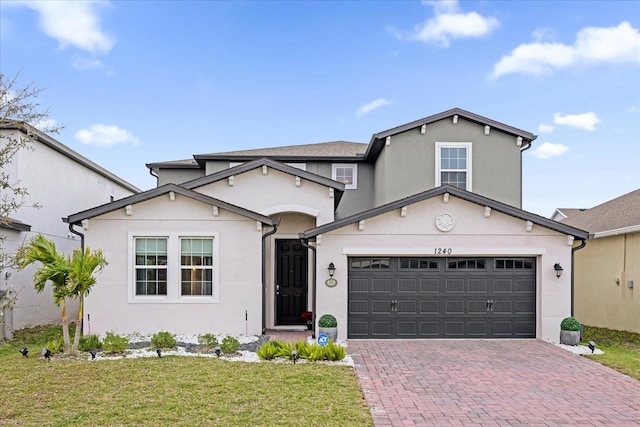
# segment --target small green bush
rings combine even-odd
[[[226,336],[222,341],[221,346],[220,344],[221,350],[222,352],[226,354],[231,354],[237,352],[240,347],[240,342],[235,338],[230,336]]]
[[[53,353],[59,353],[63,351],[64,347],[64,341],[62,337],[58,338],[55,338],[47,342],[46,347],[48,349]]]
[[[576,319],[573,317],[565,317],[561,322],[560,326],[561,330],[572,331],[579,331],[581,326],[580,322]]]
[[[129,345],[129,341],[127,338],[114,334],[108,331],[103,341],[103,348],[105,352],[112,353],[119,353],[123,352],[127,349]]]
[[[169,332],[163,331],[164,332],[159,332],[153,335],[151,339],[151,344],[154,349],[165,349],[167,348],[172,349],[177,347],[177,344],[174,335]]]
[[[82,351],[90,351],[94,349],[102,349],[102,343],[100,339],[97,335],[84,335],[80,337],[79,344],[79,349]]]
[[[278,354],[281,350],[283,343],[276,341],[269,341],[261,346],[256,353],[258,357],[262,360],[272,360],[276,358]]]
[[[331,361],[337,361],[341,360],[345,358],[347,353],[345,348],[330,341],[329,341],[328,345],[324,347],[324,359]]]
[[[198,339],[199,344],[205,347],[208,347],[213,348],[217,346],[219,344],[217,338],[214,334],[207,333],[199,336]]]
[[[330,328],[337,327],[337,320],[334,315],[329,314],[325,314],[320,317],[320,318],[318,322],[318,326],[324,328]]]

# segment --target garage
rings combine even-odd
[[[348,338],[536,338],[536,258],[507,257],[350,257],[348,261]]]

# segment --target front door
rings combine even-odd
[[[276,325],[295,325],[304,324],[305,322],[301,317],[302,313],[307,310],[308,275],[307,262],[307,250],[301,243],[299,239],[278,239],[276,242],[276,256],[275,260],[276,264],[275,272],[276,282]]]

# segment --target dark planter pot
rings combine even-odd
[[[580,331],[573,331],[561,330],[560,333],[560,342],[561,344],[570,345],[574,346],[579,344],[580,340]]]
[[[336,342],[337,338],[337,327],[331,328],[319,327],[319,334],[326,334],[332,342]]]

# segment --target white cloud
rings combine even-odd
[[[548,30],[537,30],[533,36],[536,42],[518,45],[509,55],[503,56],[494,66],[491,77],[495,78],[512,73],[519,73],[539,76],[552,74],[554,70],[564,68],[578,64],[609,63],[631,63],[640,64],[640,31],[632,26],[626,21],[615,27],[600,28],[594,27],[587,27],[579,31],[574,44],[570,45],[541,41],[549,34]]]
[[[105,67],[104,63],[97,59],[88,59],[77,57],[76,56],[73,60],[71,65],[78,70],[83,71],[88,70],[92,70],[101,69]]]
[[[538,131],[544,133],[550,133],[554,131],[554,126],[544,124],[540,124],[538,127]]]
[[[390,29],[396,36],[426,43],[432,43],[444,47],[448,47],[452,39],[469,38],[479,38],[489,33],[499,26],[499,22],[496,18],[490,17],[484,17],[476,12],[463,13],[459,11],[457,0],[440,0],[438,1],[428,1],[423,4],[433,7],[435,16],[416,26],[412,32],[405,36],[403,33],[393,29]]]
[[[589,112],[585,113],[572,115],[563,115],[560,113],[554,113],[554,123],[561,125],[566,125],[583,129],[590,131],[595,131],[595,125],[601,121],[594,112]]]
[[[392,102],[384,98],[379,98],[358,108],[356,112],[356,117],[361,117],[376,109],[389,104]]]
[[[570,149],[566,146],[561,144],[557,144],[546,142],[537,147],[531,151],[531,154],[537,158],[541,159],[545,159],[561,155],[568,151]]]
[[[105,54],[109,52],[115,43],[114,39],[103,31],[100,26],[100,18],[97,7],[110,4],[105,1],[65,1],[51,0],[49,1],[23,1],[19,3],[28,7],[38,12],[40,16],[40,26],[43,32],[57,40],[62,50],[70,46],[96,54]]]
[[[140,140],[128,131],[120,128],[116,126],[100,124],[93,124],[88,131],[86,128],[75,133],[75,138],[79,141],[85,144],[91,144],[101,146],[110,146],[121,143],[129,143],[135,145],[139,144]]]

